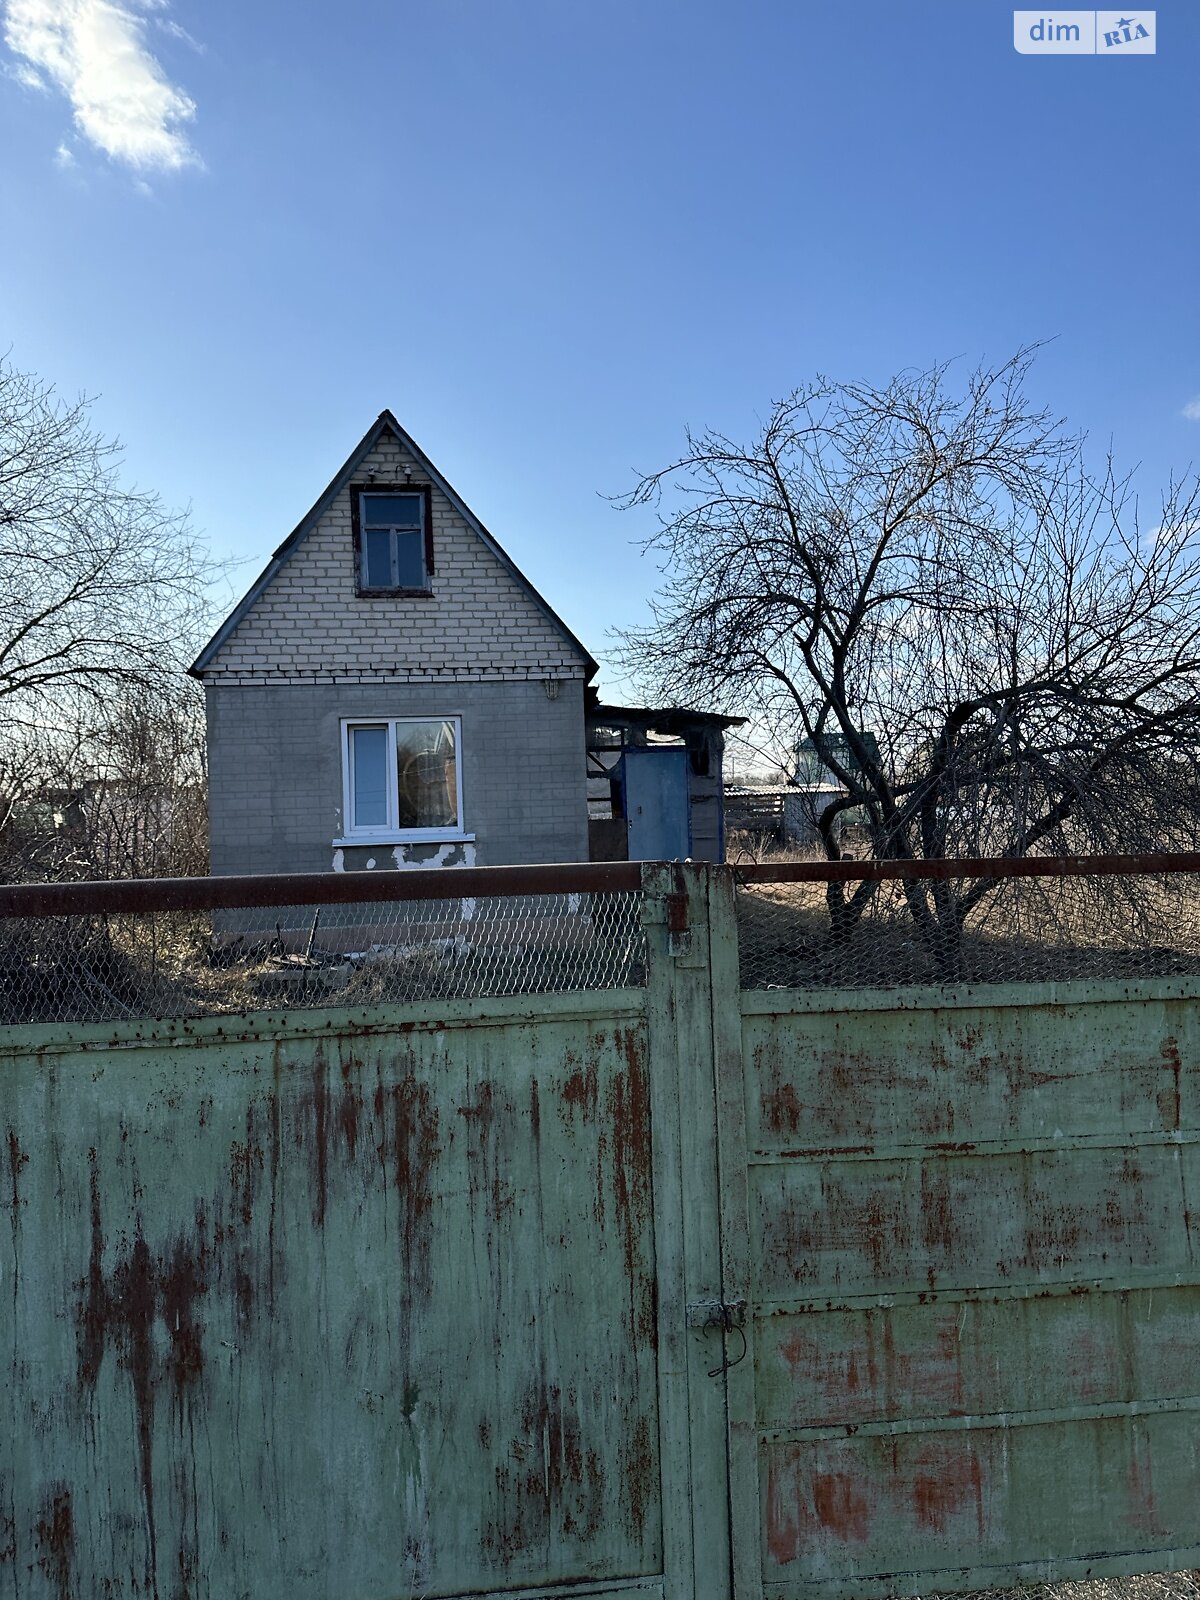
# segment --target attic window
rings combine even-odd
[[[432,526],[428,485],[352,485],[351,497],[356,567],[356,585],[359,595],[429,595],[433,570]]]

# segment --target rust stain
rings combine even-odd
[[[831,1410],[840,1418],[846,1409],[846,1394],[857,1396],[866,1383],[873,1390],[878,1376],[862,1361],[860,1352],[852,1347],[825,1348],[801,1329],[796,1329],[779,1347],[780,1355],[789,1367],[792,1381],[804,1392],[804,1413],[807,1420],[824,1420]],[[849,1408],[857,1415],[859,1403]]]
[[[872,1274],[877,1279],[883,1279],[887,1265],[897,1251],[899,1242],[895,1237],[897,1220],[893,1215],[894,1197],[881,1187],[875,1187],[870,1191],[861,1218],[861,1238],[870,1258]]]
[[[533,1077],[530,1088],[530,1127],[535,1146],[540,1143],[541,1133],[541,1120],[539,1091],[537,1079]]]
[[[81,1283],[77,1323],[79,1382],[86,1392],[95,1388],[107,1345],[111,1340],[120,1366],[130,1377],[134,1407],[140,1482],[147,1527],[145,1586],[157,1596],[158,1563],[153,1470],[154,1419],[161,1366],[155,1351],[155,1326],[161,1320],[167,1333],[168,1349],[164,1368],[178,1405],[203,1372],[202,1327],[195,1307],[207,1292],[206,1263],[210,1253],[203,1207],[197,1207],[195,1241],[178,1238],[160,1258],[155,1256],[146,1240],[140,1215],[136,1219],[133,1243],[105,1276],[99,1165],[95,1149],[89,1150],[91,1241],[87,1273]]]
[[[918,1451],[913,1463],[912,1502],[915,1518],[919,1525],[939,1534],[946,1533],[948,1520],[968,1507],[973,1507],[976,1532],[981,1540],[985,1534],[984,1504],[981,1469],[978,1458],[969,1447],[940,1442],[924,1446]]]
[[[779,1359],[787,1365],[791,1419],[809,1424],[856,1424],[867,1420],[926,1413],[956,1416],[983,1404],[979,1373],[973,1364],[965,1374],[963,1356],[977,1347],[960,1336],[958,1305],[944,1311],[929,1309],[916,1324],[888,1307],[830,1319],[832,1325],[814,1332],[813,1318],[784,1317],[775,1336]],[[908,1329],[904,1344],[897,1346],[897,1326]]]
[[[599,1086],[597,1062],[593,1059],[583,1068],[575,1067],[563,1085],[560,1098],[563,1106],[570,1109],[563,1120],[569,1120],[570,1112],[578,1111],[584,1119],[594,1120],[598,1108]],[[575,1059],[569,1054],[568,1063]]]
[[[457,1114],[474,1130],[475,1139],[467,1154],[472,1175],[470,1182],[472,1191],[484,1195],[488,1214],[493,1223],[498,1223],[514,1207],[515,1197],[507,1176],[512,1170],[501,1143],[499,1128],[501,1117],[511,1110],[511,1106],[497,1094],[495,1085],[490,1081],[479,1083],[474,1101],[457,1108]]]
[[[257,1135],[254,1107],[251,1103],[246,1110],[246,1137],[244,1143],[232,1142],[230,1148],[230,1189],[234,1208],[246,1228],[251,1225],[256,1189],[256,1176],[263,1168],[263,1154]]]
[[[593,1215],[600,1235],[604,1234],[606,1226],[607,1198],[607,1188],[610,1171],[608,1155],[610,1141],[608,1127],[602,1121],[598,1128],[596,1147],[596,1179],[594,1192]]]
[[[483,1547],[500,1565],[522,1552],[552,1544],[557,1536],[592,1541],[604,1524],[605,1474],[596,1451],[585,1449],[576,1395],[538,1377],[525,1392],[517,1430],[493,1472],[498,1505],[484,1532]]]
[[[21,1172],[28,1165],[29,1157],[21,1148],[16,1130],[10,1127],[7,1132],[7,1142],[11,1188],[11,1197],[14,1226],[17,1222],[20,1203],[19,1185]]]
[[[245,1331],[252,1319],[256,1295],[256,1288],[254,1278],[246,1267],[244,1259],[239,1259],[234,1266],[234,1278],[233,1285],[239,1328]]]
[[[319,1228],[324,1226],[328,1201],[328,1167],[329,1091],[326,1065],[319,1049],[314,1067],[311,1093],[304,1098],[312,1114],[314,1125],[313,1154],[316,1195],[314,1210],[314,1222]]]
[[[930,1258],[929,1267],[931,1281],[936,1271],[935,1260],[944,1272],[954,1264],[957,1244],[956,1207],[948,1175],[934,1164],[922,1165],[920,1188],[921,1243]]]
[[[71,1490],[66,1484],[58,1483],[49,1487],[42,1500],[40,1516],[35,1528],[35,1540],[38,1551],[38,1568],[57,1591],[60,1600],[72,1600],[71,1574],[74,1552],[74,1521]]]
[[[1164,1040],[1159,1052],[1163,1064],[1170,1076],[1169,1082],[1159,1088],[1157,1098],[1160,1117],[1166,1129],[1177,1131],[1181,1128],[1181,1082],[1182,1064],[1176,1037],[1170,1036]]]
[[[605,1477],[600,1455],[594,1448],[588,1448],[584,1462],[585,1482],[590,1488],[586,1514],[578,1528],[573,1525],[570,1531],[577,1532],[585,1543],[593,1540],[604,1524],[604,1493]]]
[[[849,1473],[842,1472],[814,1473],[812,1482],[813,1504],[818,1523],[842,1543],[863,1543],[869,1538],[871,1521],[871,1507],[862,1486],[856,1483]]]
[[[872,1091],[878,1084],[878,1066],[863,1052],[848,1054],[840,1049],[822,1064],[823,1070],[816,1081],[828,1084],[828,1095],[821,1109],[820,1121],[826,1123],[831,1133],[841,1137],[858,1129],[861,1121],[861,1110],[869,1103]]]
[[[7,1509],[0,1510],[0,1565],[9,1562],[15,1563],[17,1558],[17,1516],[15,1502],[14,1485],[6,1474],[0,1473],[0,1500]]]
[[[1117,1235],[1121,1242],[1130,1245],[1137,1255],[1151,1260],[1154,1242],[1147,1227],[1146,1198],[1145,1194],[1146,1174],[1135,1155],[1131,1153],[1123,1157],[1114,1187],[1107,1197],[1101,1223],[1105,1230]]]
[[[774,1501],[770,1501],[766,1510],[766,1547],[771,1553],[771,1558],[781,1566],[786,1566],[788,1562],[794,1562],[800,1554],[800,1525],[794,1517],[790,1517]]]
[[[359,1119],[362,1107],[362,1096],[355,1084],[354,1074],[361,1069],[361,1063],[351,1055],[342,1061],[341,1072],[343,1085],[337,1113],[337,1124],[339,1133],[351,1162],[355,1159],[359,1134]]]
[[[281,1041],[276,1041],[272,1050],[272,1089],[268,1102],[268,1115],[270,1134],[270,1202],[268,1232],[268,1299],[273,1310],[275,1302],[276,1236],[277,1213],[279,1193],[282,1135],[281,1116],[281,1095],[283,1066]]]
[[[847,1144],[839,1144],[835,1146],[794,1147],[778,1150],[776,1154],[786,1159],[803,1160],[827,1160],[847,1155],[873,1155],[876,1147],[870,1144],[851,1145]]]
[[[1032,1155],[1024,1151],[1021,1156],[1021,1185],[1025,1216],[1023,1265],[1034,1270],[1044,1269],[1052,1264],[1060,1267],[1067,1262],[1074,1262],[1078,1256],[1083,1233],[1081,1211],[1058,1205],[1056,1199],[1035,1179]]]
[[[791,1514],[783,1499],[781,1476],[777,1471],[776,1463],[772,1460],[769,1467],[766,1518],[766,1543],[772,1559],[781,1566],[796,1561],[800,1553],[800,1525],[798,1517]]]
[[[780,1084],[777,1079],[771,1090],[763,1097],[762,1111],[765,1127],[771,1133],[779,1137],[793,1136],[799,1133],[802,1113],[800,1099],[794,1086],[790,1084]]]
[[[650,1097],[648,1074],[635,1029],[617,1031],[614,1041],[625,1057],[625,1069],[614,1078],[609,1094],[609,1113],[615,1157],[611,1164],[615,1210],[619,1226],[630,1299],[631,1334],[635,1340],[657,1344],[656,1285],[643,1260],[641,1244],[652,1218]]]
[[[888,1109],[899,1097],[913,1108],[913,1124],[929,1137],[954,1139],[961,1102],[958,1086],[964,1083],[985,1084],[992,1061],[975,1053],[978,1042],[969,1031],[944,1043],[932,1042],[924,1051],[901,1055],[885,1040],[873,1040],[869,1049],[839,1038],[816,1046],[814,1058],[805,1063],[803,1076],[796,1086],[780,1082],[787,1073],[797,1071],[786,1039],[774,1038],[754,1051],[754,1067],[760,1081],[773,1085],[763,1102],[764,1119],[777,1117],[780,1125],[772,1131],[786,1133],[796,1112],[795,1132],[806,1118],[811,1128],[835,1141],[869,1142],[881,1136],[892,1119]]]
[[[313,1191],[313,1224],[318,1228],[324,1228],[329,1209],[331,1173],[331,1157],[336,1157],[335,1140],[343,1146],[351,1164],[356,1160],[364,1099],[354,1077],[361,1064],[352,1054],[345,1055],[339,1064],[340,1089],[331,1088],[331,1071],[322,1049],[318,1047],[309,1085],[299,1097],[296,1110],[295,1141],[298,1147],[307,1151]],[[271,1111],[272,1161],[272,1195],[275,1196],[279,1154],[278,1137],[280,1073],[277,1066]]]
[[[657,1502],[659,1487],[658,1461],[648,1418],[640,1415],[634,1424],[632,1433],[622,1450],[622,1495],[628,1510],[630,1529],[636,1542],[640,1545],[644,1542],[649,1512]]]
[[[198,1555],[194,1540],[181,1533],[176,1558],[178,1581],[173,1600],[192,1600],[195,1593],[194,1586],[200,1575]]]
[[[102,1269],[103,1243],[97,1150],[93,1146],[88,1152],[90,1201],[90,1253],[84,1301],[80,1316],[79,1341],[80,1377],[85,1387],[92,1388],[98,1377],[104,1346],[104,1327],[107,1298]]]
[[[196,1304],[208,1291],[201,1263],[205,1249],[202,1245],[199,1257],[180,1239],[175,1242],[168,1262],[159,1271],[159,1294],[161,1312],[171,1343],[169,1363],[172,1381],[178,1395],[199,1377],[204,1365],[201,1343],[201,1327],[196,1318]],[[202,1213],[198,1220],[198,1231],[203,1239],[204,1227]]]
[[[121,1360],[132,1381],[142,1493],[147,1519],[148,1541],[146,1576],[157,1597],[157,1538],[155,1520],[153,1471],[153,1430],[154,1404],[152,1328],[155,1301],[152,1260],[139,1224],[132,1252],[114,1271],[111,1290],[105,1293],[101,1327],[111,1322],[122,1349]]]
[[[429,1223],[433,1201],[432,1172],[441,1153],[439,1141],[439,1115],[428,1086],[410,1074],[387,1090],[382,1084],[375,1091],[374,1107],[379,1133],[378,1156],[385,1166],[390,1162],[401,1211],[401,1242],[406,1271],[413,1288],[424,1295],[431,1291],[430,1259],[431,1241]],[[390,1098],[390,1130],[388,1115]]]

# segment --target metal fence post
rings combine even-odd
[[[726,1338],[725,1370],[729,1468],[732,1593],[736,1600],[758,1600],[762,1593],[760,1522],[755,1401],[755,1310],[749,1303],[751,1283],[746,1091],[742,1031],[739,947],[735,871],[725,864],[707,869],[709,958],[717,1135],[717,1180],[721,1253],[721,1300],[728,1306],[742,1307],[740,1319]]]
[[[664,1482],[664,1530],[668,1596],[691,1599],[700,1593],[717,1599],[730,1595],[728,1472],[724,1381],[709,1374],[722,1363],[722,1341],[701,1310],[720,1303],[722,1274],[717,1177],[716,1097],[713,1064],[713,1001],[709,955],[707,869],[700,864],[655,864],[643,866],[643,916],[647,926],[647,1005],[655,1162],[654,1177],[659,1296],[661,1442]]]

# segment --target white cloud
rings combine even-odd
[[[155,27],[172,38],[182,43],[198,54],[205,54],[205,46],[200,42],[176,21],[166,18],[155,18]]]
[[[27,88],[44,92],[48,92],[48,86],[43,78],[34,69],[23,62],[4,63],[3,73],[7,77]]]
[[[1187,419],[1193,421],[1200,421],[1200,396],[1196,396],[1183,407],[1183,416]]]
[[[68,169],[76,166],[75,157],[67,144],[63,142],[57,146],[54,159],[56,165],[63,169]]]
[[[195,104],[183,90],[171,83],[145,44],[143,10],[156,9],[155,0],[8,0],[5,9],[5,43],[20,60],[19,71],[24,80],[57,86],[70,100],[79,132],[107,155],[140,170],[173,170],[199,162],[183,130],[195,115]]]

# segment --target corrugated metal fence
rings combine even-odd
[[[819,870],[616,866],[456,873],[453,903],[404,875],[374,878],[2,891],[6,1006],[0,1057],[7,1228],[0,1227],[0,1596],[658,1596],[753,1599],[907,1592],[1200,1564],[1196,1221],[1200,970],[1184,915],[1194,880],[1153,860],[1114,897],[1061,863],[1033,897],[949,937],[882,898],[849,925]],[[975,862],[920,881],[973,885],[984,870]],[[876,869],[840,869],[851,886]]]

